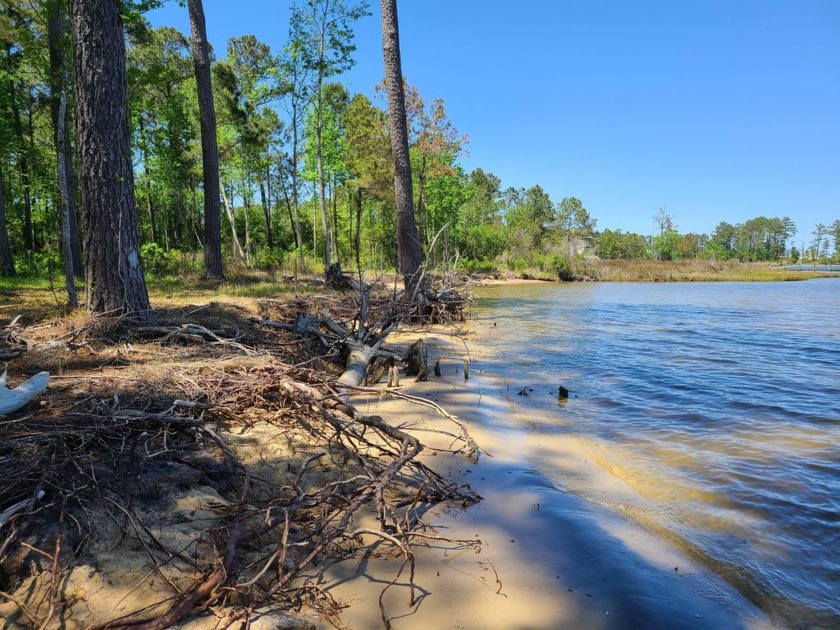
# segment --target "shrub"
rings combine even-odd
[[[140,254],[145,271],[157,275],[163,275],[175,273],[179,271],[181,266],[178,256],[179,252],[175,250],[166,251],[156,243],[145,243],[140,248]]]

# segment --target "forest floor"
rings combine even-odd
[[[0,628],[211,628],[234,627],[271,628],[342,627],[342,603],[308,571],[349,558],[387,557],[401,567],[393,581],[408,582],[413,597],[414,548],[431,545],[442,552],[478,548],[478,540],[451,540],[424,526],[421,517],[435,504],[461,508],[480,499],[469,485],[451,483],[427,464],[444,451],[466,462],[476,451],[462,424],[428,400],[411,400],[441,418],[434,431],[446,440],[431,456],[418,457],[423,446],[414,433],[375,415],[363,415],[335,386],[343,364],[338,348],[264,323],[292,324],[299,315],[326,316],[351,327],[358,310],[357,294],[333,292],[317,283],[274,285],[274,297],[252,297],[245,291],[206,287],[184,297],[176,287],[152,291],[155,326],[115,318],[62,312],[52,288],[18,285],[0,295],[0,357],[9,373],[10,389],[41,370],[50,372],[50,388],[23,408],[0,419],[0,621]],[[401,388],[388,389],[372,381],[357,394],[378,397],[400,395]],[[384,291],[370,302],[372,320],[390,307]],[[369,605],[387,628],[388,612],[374,601]]]

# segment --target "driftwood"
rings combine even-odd
[[[32,377],[22,384],[15,388],[10,390],[6,385],[9,376],[5,372],[0,378],[0,416],[9,414],[19,409],[25,405],[36,396],[46,391],[49,381],[49,372],[41,372]]]

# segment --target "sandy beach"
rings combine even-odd
[[[587,477],[588,484],[621,484],[603,468],[569,444],[539,444],[527,432],[527,418],[511,419],[514,412],[509,398],[517,386],[493,376],[492,323],[472,322],[468,325],[476,332],[465,340],[442,331],[406,333],[394,338],[394,344],[408,344],[421,337],[429,347],[429,365],[441,359],[442,375],[417,384],[412,377],[403,380],[401,392],[435,401],[461,421],[485,452],[477,463],[448,453],[436,454],[434,449],[450,447],[454,424],[429,407],[385,396],[353,397],[365,413],[378,414],[416,435],[428,446],[424,455],[428,464],[458,483],[471,483],[485,500],[465,510],[435,508],[423,518],[438,534],[451,539],[480,539],[480,551],[437,540],[416,552],[416,605],[410,606],[409,583],[405,574],[382,595],[382,605],[393,628],[772,628],[768,618],[725,581],[664,538],[628,518],[555,488],[528,465],[528,452],[550,446],[565,473]],[[384,627],[378,603],[383,590],[395,577],[402,560],[387,547],[376,544],[363,559],[337,563],[309,576],[347,605],[341,618],[353,628]],[[471,358],[469,381],[463,378],[463,357]]]

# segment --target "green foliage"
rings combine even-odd
[[[180,252],[176,250],[166,251],[156,243],[147,243],[140,246],[140,255],[145,271],[157,275],[167,275],[182,271],[179,256]]]

